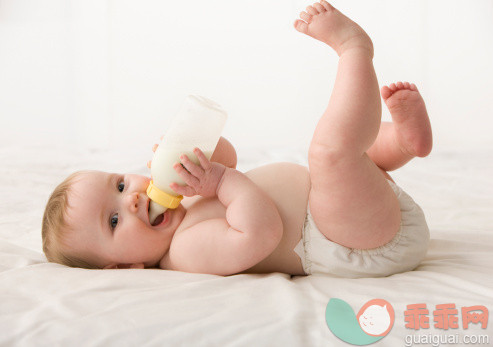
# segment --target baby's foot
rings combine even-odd
[[[359,47],[368,50],[373,58],[373,45],[371,40],[364,30],[354,22],[336,9],[325,0],[321,0],[320,3],[315,3],[311,6],[308,6],[306,10],[300,13],[300,19],[295,20],[294,26],[297,31],[308,35],[329,45],[336,51],[339,56],[345,51],[352,48]]]
[[[425,157],[431,152],[432,146],[432,132],[429,119],[424,102],[416,86],[407,82],[397,82],[381,88],[381,94],[392,116],[397,141],[403,151],[412,156]]]

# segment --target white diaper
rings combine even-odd
[[[416,204],[412,198],[393,182],[389,182],[399,200],[401,212],[401,228],[393,239],[383,246],[368,250],[351,249],[330,241],[317,229],[308,205],[305,222],[302,233],[302,238],[294,250],[301,259],[305,274],[314,274],[321,273],[334,275],[340,277],[352,278],[367,277],[381,277],[412,270],[417,267],[426,254],[429,241],[429,230],[422,209]]]

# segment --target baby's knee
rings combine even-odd
[[[318,168],[326,170],[330,168],[334,170],[337,168],[348,170],[356,164],[362,161],[362,156],[355,151],[349,149],[333,146],[329,146],[321,144],[313,143],[310,146],[308,156],[308,160],[310,168],[318,169]]]

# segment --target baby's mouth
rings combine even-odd
[[[154,221],[151,225],[154,226],[156,226],[162,223],[164,219],[164,213],[159,215],[158,215]]]
[[[163,213],[159,215],[158,215],[155,220],[151,223],[151,226],[156,226],[162,223],[164,219],[164,213]],[[148,202],[148,206],[147,210],[148,214],[147,216],[149,220],[150,201],[150,198]]]

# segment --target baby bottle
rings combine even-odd
[[[204,97],[195,95],[189,95],[178,113],[172,121],[159,146],[155,152],[151,164],[151,173],[152,179],[147,189],[147,194],[151,200],[149,210],[149,219],[152,225],[158,224],[156,218],[165,212],[168,208],[173,209],[178,207],[183,197],[175,193],[168,185],[173,182],[182,185],[186,184],[172,167],[174,163],[180,162],[179,155],[186,154],[195,164],[200,165],[193,151],[195,147],[200,148],[208,159],[212,156],[219,139],[227,118],[227,114],[218,104]]]

